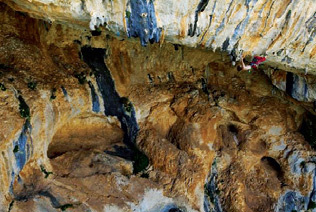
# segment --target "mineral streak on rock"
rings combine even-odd
[[[206,183],[204,187],[205,191],[204,193],[205,197],[204,204],[204,210],[207,211],[222,212],[222,209],[219,197],[219,191],[217,187],[217,176],[216,159],[215,159],[212,165],[211,172],[209,178]]]
[[[95,112],[100,112],[100,107],[99,98],[97,94],[96,93],[94,86],[90,80],[88,83],[91,90],[92,106],[92,110]]]
[[[15,159],[15,164],[12,166],[15,167],[12,171],[11,178],[12,176],[10,187],[10,191],[12,192],[13,187],[13,183],[16,177],[20,177],[18,176],[20,172],[23,168],[27,161],[31,156],[30,153],[31,155],[32,150],[29,149],[33,147],[31,140],[32,139],[29,135],[31,134],[31,128],[29,120],[26,120],[21,132],[17,140],[13,142],[13,151]]]
[[[154,1],[152,0],[149,1],[145,0],[129,0],[127,4],[126,15],[127,29],[127,35],[130,37],[139,37],[142,45],[146,46],[149,41],[152,43],[155,42],[159,42],[161,34],[161,28],[158,28],[157,25],[156,16],[154,6]]]
[[[103,98],[104,106],[104,112],[106,116],[116,116],[121,123],[121,127],[125,133],[124,138],[124,142],[128,145],[132,145],[135,141],[139,128],[136,120],[134,108],[131,108],[131,115],[124,113],[124,106],[120,100],[121,98],[116,91],[113,79],[112,80],[111,74],[104,62],[105,53],[105,49],[100,49],[88,47],[82,47],[81,51],[84,60],[90,67],[95,75],[98,86]]]
[[[85,46],[81,48],[81,52],[83,59],[90,67],[95,75],[99,90],[102,94],[104,105],[104,112],[106,116],[113,116],[117,117],[121,124],[121,127],[124,132],[124,137],[123,141],[130,149],[134,163],[134,172],[138,173],[148,165],[147,158],[136,146],[135,143],[137,135],[139,128],[136,118],[135,110],[130,102],[122,101],[122,97],[119,96],[115,88],[115,85],[110,72],[104,62],[105,54],[105,49],[95,48]],[[125,155],[125,157],[129,158],[129,155]],[[143,164],[140,168],[138,164]],[[146,160],[146,162],[140,161],[141,160]]]
[[[205,9],[209,1],[210,0],[201,0],[201,1],[198,6],[195,12],[195,17],[193,26],[191,23],[190,25],[189,32],[188,30],[188,35],[192,37],[195,35],[197,29],[197,25],[199,13],[203,12]],[[197,36],[199,36],[198,34]]]

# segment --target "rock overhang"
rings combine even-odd
[[[94,30],[102,25],[117,37],[140,37],[141,44],[146,46],[148,42],[169,42],[194,47],[200,46],[207,49],[225,51],[232,55],[234,60],[238,59],[241,52],[245,55],[266,55],[268,64],[284,70],[301,74],[316,74],[316,44],[314,40],[316,35],[316,6],[311,0],[299,1],[260,1],[256,0],[236,1],[202,0],[186,1],[177,1],[163,0],[159,1],[135,0],[77,0],[71,1],[49,0],[35,0],[31,1],[21,0],[2,0],[16,10],[27,12],[33,17],[72,24],[89,29]]]

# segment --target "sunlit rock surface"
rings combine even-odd
[[[296,1],[284,0],[271,1],[267,0],[245,0],[241,1],[231,0],[193,0],[178,1],[162,0],[158,1],[140,0],[74,0],[70,1],[52,0],[2,0],[16,9],[22,11],[27,12],[33,16],[43,18],[49,21],[59,21],[82,26],[87,29],[95,29],[102,25],[118,36],[140,37],[141,44],[146,46],[148,42],[171,42],[194,47],[199,46],[214,50],[218,49],[231,53],[233,57],[239,57],[240,50],[249,55],[264,54],[268,56],[268,62],[293,72],[316,74],[316,44],[315,40],[316,30],[316,3],[312,0]]]
[[[197,2],[191,1],[182,7],[176,3],[166,3],[164,8],[156,1],[138,1],[144,5],[134,5],[117,1],[105,2],[95,10],[97,2],[67,2],[6,2],[16,9],[28,10],[33,16],[63,21],[69,24],[31,18],[26,13],[16,12],[4,3],[0,3],[0,124],[0,211],[123,211],[151,212],[232,211],[316,211],[315,152],[312,147],[316,147],[313,102],[312,74],[299,75],[300,70],[287,77],[287,70],[272,69],[273,61],[252,73],[236,71],[227,52],[219,51],[213,52],[201,47],[195,48],[163,42],[160,38],[189,45],[197,45],[202,31],[201,24],[211,13],[205,13],[214,7],[214,2],[208,1]],[[122,25],[104,18],[112,32],[127,33],[131,36],[138,35],[141,40],[128,39],[121,34],[115,37],[102,29],[89,32],[88,24],[97,25],[101,19],[90,19],[102,15],[111,3],[118,11],[106,15],[120,16],[124,10],[131,11],[130,19],[135,9],[157,25],[144,22],[150,34],[145,34],[130,21],[128,26],[134,31],[127,31],[124,27],[125,13],[122,19]],[[235,21],[232,11],[240,11],[238,16],[251,15],[245,27],[250,27],[253,12],[264,2],[249,1],[239,4],[233,1],[225,3],[218,3],[214,10],[214,22],[223,10],[227,12],[223,28],[209,45],[215,48],[225,32]],[[294,3],[275,2],[281,12],[267,1],[261,14],[267,14],[266,7],[271,9],[270,13],[281,21],[291,8],[291,17],[295,15]],[[179,8],[178,14],[184,15],[190,10],[193,14],[182,20],[185,31],[182,38],[177,26],[178,16],[171,12],[175,8]],[[261,51],[261,45],[241,37],[239,43],[247,52],[247,45],[252,45],[253,51]],[[301,66],[304,61],[297,57],[289,64]],[[212,25],[205,35],[206,42],[211,31]],[[164,19],[163,13],[176,15]],[[227,51],[231,49],[230,42],[226,42]],[[195,13],[199,17],[195,29]],[[162,20],[176,22],[169,25]],[[300,16],[307,17],[309,10]],[[267,18],[267,25],[273,23]],[[186,28],[190,22],[193,28]],[[283,65],[279,60],[276,65]],[[118,31],[113,30],[116,24]]]

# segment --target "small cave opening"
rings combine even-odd
[[[103,151],[109,148],[118,143],[122,143],[123,137],[123,132],[119,125],[119,123],[114,121],[112,122],[107,119],[108,118],[98,116],[94,114],[87,114],[80,116],[76,117],[68,121],[57,130],[54,135],[53,138],[48,147],[47,156],[52,159],[70,151],[74,151],[96,149]]]
[[[310,144],[313,149],[316,149],[316,116],[309,112],[307,112],[304,117],[301,125],[299,131],[304,137],[306,141]]]
[[[132,174],[134,169],[132,161],[121,157],[118,155],[108,154],[111,152],[115,152],[119,147],[123,148],[127,146],[123,143],[124,133],[120,126],[119,121],[115,118],[106,117],[91,113],[84,113],[67,121],[66,123],[61,124],[56,131],[51,142],[48,147],[47,155],[50,160],[52,169],[47,169],[43,166],[41,166],[41,170],[46,178],[51,174],[64,177],[91,176],[104,173],[118,172],[123,175],[128,176]]]
[[[92,36],[99,36],[103,33],[102,32],[98,27],[96,30],[90,31]]]
[[[228,130],[235,135],[237,135],[239,130],[238,129],[235,125],[231,124],[228,125]]]
[[[281,167],[279,163],[273,158],[271,157],[265,156],[261,158],[261,162],[266,168],[271,170],[275,172],[277,176],[277,177],[281,182],[283,177],[283,172]]]

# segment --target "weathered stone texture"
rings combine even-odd
[[[84,11],[80,10],[82,2],[17,1],[8,5],[30,12],[37,17],[48,17],[73,24],[49,23],[14,11],[4,4],[0,3],[0,83],[5,86],[0,91],[0,183],[0,211],[107,211],[171,212],[178,211],[305,211],[316,201],[315,152],[299,131],[306,119],[307,109],[312,111],[311,98],[301,97],[301,78],[294,83],[291,97],[281,90],[287,91],[286,73],[263,67],[254,73],[237,72],[227,54],[219,51],[211,52],[203,48],[193,48],[185,46],[198,44],[206,20],[214,9],[212,24],[206,32],[204,40],[209,47],[221,46],[226,39],[225,33],[232,33],[239,22],[241,35],[243,30],[252,32],[239,38],[239,48],[256,53],[274,51],[294,24],[291,18],[285,20],[284,16],[297,17],[300,2],[276,1],[217,2],[216,8],[213,1],[194,2],[180,3],[154,1],[157,27],[165,27],[161,32],[166,40],[186,44],[181,46],[163,42],[141,46],[138,41],[113,37],[103,31],[98,36],[85,29],[91,17],[102,15],[113,5],[113,12],[106,15],[120,17],[125,9],[121,1],[106,1],[95,11],[97,1],[85,1]],[[281,25],[282,35],[268,49],[258,40],[253,40],[256,35],[250,27],[263,27],[263,41],[277,34]],[[118,23],[115,18],[105,17],[111,31],[116,24],[120,32],[124,32],[124,22]],[[190,33],[193,37],[187,35],[189,22],[194,24],[195,13],[198,17],[196,30],[193,25]],[[146,164],[146,158],[140,152],[147,154],[149,165],[136,174],[136,167]],[[291,64],[304,65],[304,60],[299,64],[300,57],[295,57]],[[309,16],[313,7],[302,15],[302,21]],[[223,45],[229,49],[234,45],[230,40]],[[297,41],[305,40],[303,26],[301,35]],[[207,42],[217,30],[216,40]],[[221,21],[225,27],[216,29]],[[306,45],[305,54],[313,44]],[[274,61],[280,65],[281,56]],[[312,75],[305,81],[311,84]],[[145,36],[143,42],[152,39]],[[295,101],[293,97],[307,102]],[[259,21],[266,20],[266,26]],[[180,19],[183,26],[176,23]],[[82,29],[74,24],[82,24]]]

